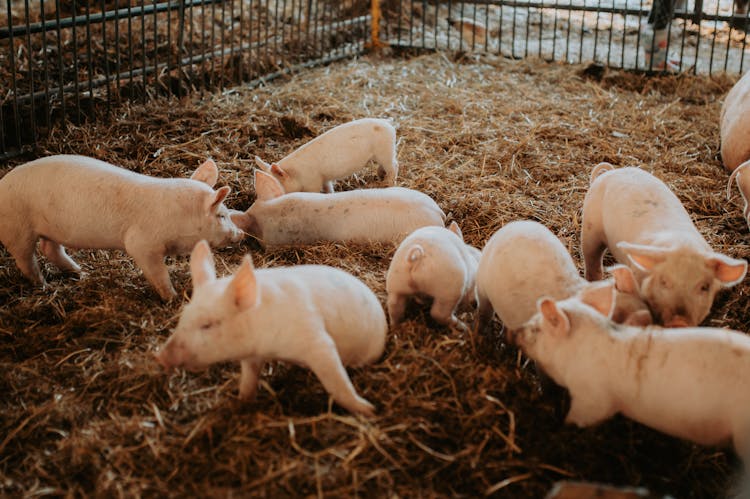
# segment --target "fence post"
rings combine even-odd
[[[379,35],[380,27],[380,22],[382,18],[382,13],[380,5],[380,0],[371,0],[371,39],[369,44],[371,49],[377,50],[388,45],[381,40],[380,39]]]

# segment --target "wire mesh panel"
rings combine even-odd
[[[383,5],[385,23],[383,30],[389,43],[402,47],[492,52],[515,58],[533,56],[552,61],[582,62],[595,61],[612,67],[651,70],[645,59],[645,25],[652,6],[652,0],[498,0],[464,1],[390,0]],[[669,59],[673,70],[703,73],[727,72],[740,73],[746,71],[749,41],[743,27],[748,24],[747,12],[738,8],[744,0],[705,0],[685,1],[672,3],[674,20],[667,25]]]
[[[0,88],[4,89],[0,107],[0,156],[8,156],[35,145],[53,124],[68,120],[77,122],[99,113],[109,114],[115,105],[124,99],[146,100],[156,95],[180,96],[233,83],[271,77],[294,68],[350,56],[361,53],[370,35],[369,0],[342,2],[334,0],[63,0],[5,0],[4,10],[0,10]]]

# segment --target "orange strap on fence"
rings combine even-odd
[[[371,35],[370,48],[371,48],[376,50],[387,45],[384,42],[380,40],[379,34],[380,28],[380,23],[382,16],[380,5],[380,0],[371,0]]]

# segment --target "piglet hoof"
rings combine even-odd
[[[245,389],[241,387],[238,393],[238,398],[241,402],[246,403],[251,403],[255,401],[257,393],[257,389]]]
[[[365,398],[358,397],[357,402],[350,409],[351,413],[360,414],[367,417],[373,417],[375,414],[375,407],[369,402]]]
[[[462,321],[458,319],[457,318],[453,324],[454,328],[463,333],[470,333],[471,331],[467,325]]]
[[[242,402],[254,402],[256,398],[258,390],[258,386],[257,381],[245,383],[241,382],[239,388],[238,395],[238,399]]]
[[[173,287],[172,287],[168,289],[162,289],[157,291],[160,297],[163,302],[167,303],[171,302],[175,297],[176,299],[177,294]]]

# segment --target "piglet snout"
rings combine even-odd
[[[162,349],[154,353],[154,357],[157,362],[164,368],[168,371],[173,367],[171,364],[167,354],[166,353],[166,348],[162,348]]]
[[[519,335],[522,331],[523,327],[515,329],[506,329],[506,333],[505,333],[509,343],[512,345],[517,345],[517,339]]]
[[[238,228],[237,229],[233,229],[230,238],[232,243],[236,243],[241,241],[245,238],[246,233],[242,230]]]
[[[154,354],[158,363],[168,371],[173,368],[182,366],[185,362],[186,350],[183,344],[170,341],[163,346],[159,351]]]

